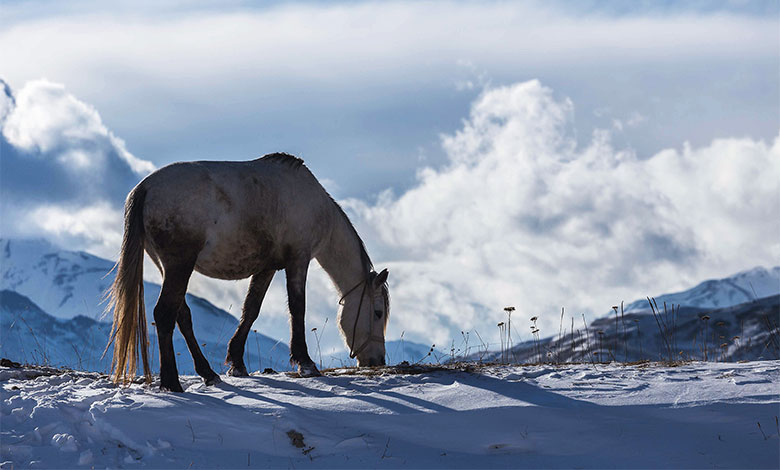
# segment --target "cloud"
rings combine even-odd
[[[3,81],[4,91],[0,97],[0,150],[2,154],[2,171],[0,175],[1,212],[3,221],[3,236],[43,234],[59,240],[81,240],[81,244],[103,254],[121,238],[121,213],[125,195],[142,177],[154,169],[154,164],[131,155],[123,142],[106,128],[96,110],[67,92],[62,85],[43,80],[36,80],[27,84],[14,95]]]
[[[303,156],[318,175],[350,182],[344,192],[362,197],[387,186],[399,187],[413,181],[419,146],[437,160],[435,134],[455,128],[461,115],[485,83],[506,84],[537,77],[567,93],[582,106],[609,105],[614,111],[604,123],[585,113],[578,116],[578,126],[589,136],[588,124],[605,125],[618,117],[631,144],[650,153],[688,139],[698,145],[722,134],[771,138],[777,123],[779,52],[776,15],[743,14],[756,7],[721,3],[684,7],[633,5],[614,9],[587,1],[583,6],[569,2],[338,2],[274,3],[257,7],[245,3],[174,2],[127,6],[111,2],[41,3],[14,2],[0,20],[0,59],[9,82],[16,86],[41,76],[67,85],[70,91],[98,108],[111,128],[158,165],[187,159],[243,159],[273,151],[289,151]],[[625,125],[629,109],[648,117],[640,132]]]
[[[145,175],[154,170],[154,165],[131,154],[122,140],[107,129],[96,109],[68,93],[62,85],[43,80],[37,80],[27,84],[15,95],[3,81],[0,98],[0,195],[0,237],[44,237],[67,249],[83,249],[111,260],[116,260],[121,244],[123,225],[123,206],[126,195]],[[336,293],[328,278],[314,262],[309,278],[309,324],[322,328],[328,318],[330,335],[324,338],[322,348],[324,353],[335,347],[341,348],[341,341],[335,333]],[[242,303],[248,286],[248,280],[236,282],[219,281],[195,274],[190,282],[190,292],[207,298],[239,317]],[[287,301],[283,275],[278,275],[266,297],[259,327],[266,333],[285,339],[288,328]],[[147,257],[145,265],[145,279],[160,283],[161,278],[157,269]],[[233,332],[225,332],[226,340]],[[325,181],[330,187],[336,183]]]
[[[440,139],[449,159],[444,167],[420,169],[417,186],[397,196],[388,191],[373,204],[356,199],[345,202],[367,237],[379,238],[381,256],[390,261],[396,335],[401,328],[418,339],[431,334],[437,343],[460,337],[459,331],[477,328],[483,336],[491,336],[506,304],[516,306],[522,318],[540,315],[543,334],[557,332],[560,307],[566,306],[572,314],[608,312],[610,305],[688,286],[703,279],[726,275],[756,265],[776,264],[780,258],[780,193],[780,137],[771,143],[747,139],[719,139],[702,148],[668,149],[643,159],[629,149],[614,149],[607,130],[596,131],[588,145],[578,148],[573,129],[574,104],[567,98],[556,98],[552,90],[535,80],[486,90],[474,103],[461,129]]]
[[[440,136],[446,162],[442,166],[421,168],[413,187],[397,194],[388,188],[374,201],[355,199],[342,201],[369,247],[377,267],[389,266],[393,308],[388,337],[445,344],[465,330],[477,330],[487,343],[494,341],[504,305],[517,306],[516,320],[539,314],[542,334],[555,332],[561,305],[572,314],[605,312],[616,302],[669,291],[756,265],[776,264],[780,256],[779,226],[780,137],[770,142],[746,138],[719,138],[703,146],[668,149],[648,157],[613,145],[610,130],[597,130],[585,145],[577,144],[574,103],[535,80],[486,89],[473,103],[459,130]],[[0,100],[2,167],[0,174],[2,235],[43,235],[71,249],[85,249],[114,260],[121,240],[122,201],[127,193],[154,165],[131,155],[122,142],[107,129],[96,110],[49,81],[35,81]],[[329,319],[322,345],[324,353],[342,345],[335,326],[336,294],[327,277],[314,262],[308,289],[307,325],[321,329]],[[256,327],[285,341],[288,334],[284,277],[280,274],[272,285]],[[239,315],[247,282],[220,282],[194,275],[190,290]],[[156,269],[147,265],[147,277],[157,279]]]

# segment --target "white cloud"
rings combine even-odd
[[[398,195],[387,189],[374,203],[358,200],[344,201],[379,267],[389,266],[393,300],[389,339],[397,339],[404,330],[406,339],[444,344],[464,330],[477,330],[486,341],[496,341],[495,323],[503,318],[503,306],[517,306],[516,321],[539,314],[543,334],[555,331],[561,305],[571,313],[607,311],[615,302],[666,292],[756,265],[777,264],[780,259],[779,223],[780,137],[771,143],[745,138],[718,139],[705,146],[665,150],[648,158],[639,158],[631,149],[615,150],[607,130],[597,131],[585,147],[577,147],[574,136],[574,103],[536,81],[486,89],[472,105],[470,114],[457,132],[440,137],[448,161],[443,167],[420,169],[416,185]],[[1,132],[13,153],[3,156],[2,234],[44,235],[70,248],[83,248],[114,259],[121,240],[121,203],[127,191],[153,166],[131,155],[106,127],[95,110],[49,82],[37,82],[21,90]],[[331,325],[322,343],[325,350],[342,344],[335,331],[336,295],[326,276],[315,266],[309,278],[307,326]],[[218,282],[195,275],[190,290],[239,315],[247,282]],[[286,296],[282,274],[278,275],[265,302],[257,329],[287,340]],[[147,277],[156,279],[155,269],[147,265]]]
[[[8,142],[23,151],[36,154],[41,158],[46,158],[51,154],[56,155],[57,160],[65,166],[72,166],[76,170],[93,172],[106,166],[111,152],[115,152],[135,173],[144,174],[154,171],[154,165],[150,162],[139,159],[128,152],[123,141],[114,136],[103,124],[97,110],[66,92],[63,85],[43,80],[35,80],[26,84],[15,97],[15,104],[3,123],[2,132]],[[102,151],[93,151],[97,145],[103,147]]]
[[[749,139],[720,139],[703,148],[664,151],[644,160],[629,150],[615,150],[608,131],[597,131],[587,147],[577,149],[572,131],[573,105],[569,99],[556,99],[551,90],[534,81],[486,90],[473,104],[469,118],[455,134],[441,137],[450,162],[444,168],[420,170],[417,186],[397,197],[388,192],[374,205],[354,199],[345,204],[358,216],[363,234],[381,239],[380,252],[390,261],[395,335],[404,329],[418,339],[431,335],[437,343],[459,337],[459,330],[476,328],[491,338],[504,305],[515,305],[522,318],[540,315],[543,334],[556,332],[561,305],[576,314],[586,311],[602,314],[613,304],[677,289],[710,277],[722,276],[756,265],[777,264],[780,259],[780,193],[780,137],[770,144]]]
[[[472,3],[436,1],[432,2],[370,2],[354,4],[296,4],[257,9],[233,8],[182,11],[179,15],[160,15],[150,9],[133,12],[95,9],[58,16],[15,20],[0,32],[0,60],[13,84],[45,75],[76,88],[80,96],[100,97],[107,103],[139,98],[139,82],[144,82],[143,95],[168,96],[201,103],[218,91],[221,95],[240,96],[249,88],[257,90],[313,88],[327,83],[331,92],[341,87],[354,91],[400,81],[416,84],[452,76],[464,67],[481,70],[473,79],[458,81],[463,89],[477,86],[488,69],[493,76],[557,64],[594,67],[636,62],[710,60],[714,57],[729,57],[741,60],[776,57],[774,19],[726,14],[624,15],[619,18],[596,14],[572,14],[537,3],[498,2]]]
[[[73,208],[54,205],[42,205],[23,213],[17,214],[17,225],[22,228],[17,234],[21,236],[45,236],[60,246],[67,247],[76,245],[84,248],[97,255],[111,259],[116,258],[117,247],[121,246],[123,221],[123,211],[105,202],[99,202],[93,205]]]
[[[123,197],[143,176],[155,168],[151,162],[137,158],[126,149],[124,142],[109,131],[94,108],[68,93],[62,85],[43,80],[36,80],[26,84],[15,95],[8,90],[1,96],[4,118],[0,123],[0,137],[3,141],[3,171],[0,177],[2,236],[46,236],[66,246],[75,245],[112,258],[121,241]]]
[[[775,17],[739,13],[739,8],[638,8],[637,12],[611,14],[609,8],[545,2],[388,2],[290,3],[266,5],[153,2],[131,8],[111,2],[69,2],[67,7],[24,2],[7,7],[0,26],[0,60],[5,78],[17,87],[42,76],[67,85],[70,91],[98,108],[111,129],[130,141],[134,150],[159,165],[186,159],[241,159],[272,151],[288,151],[303,156],[320,176],[349,181],[343,194],[361,197],[387,186],[401,187],[411,181],[419,147],[426,147],[433,162],[442,156],[432,151],[437,133],[453,129],[472,98],[487,83],[506,84],[539,76],[589,108],[608,105],[623,125],[625,140],[649,154],[687,139],[698,145],[722,134],[771,138],[777,119],[778,47]],[[671,125],[644,125],[641,134],[627,126],[627,110],[637,110],[653,124],[668,119]],[[591,125],[609,125],[585,113],[578,115],[578,127],[589,135]]]

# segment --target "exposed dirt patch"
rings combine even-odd
[[[299,432],[295,430],[290,430],[286,433],[290,440],[292,445],[297,448],[302,449],[302,454],[307,455],[315,448],[311,446],[307,446],[304,440],[304,436]]]

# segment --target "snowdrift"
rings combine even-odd
[[[734,364],[692,363],[671,369],[657,365],[470,366],[469,370],[428,370],[421,374],[400,373],[393,369],[335,369],[323,377],[302,379],[283,373],[238,378],[226,377],[221,385],[207,388],[198,377],[182,377],[185,394],[161,393],[155,385],[118,387],[99,374],[20,368],[0,368],[2,428],[0,435],[0,468],[573,468],[776,468],[780,457],[777,422],[780,360]]]

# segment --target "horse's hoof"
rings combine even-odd
[[[207,379],[204,379],[205,384],[208,386],[216,385],[217,384],[222,383],[222,381],[219,375],[215,374],[213,376]]]
[[[307,365],[299,365],[298,370],[300,377],[318,377],[322,375],[314,364],[309,364]]]
[[[179,393],[183,393],[184,391],[181,385],[177,380],[176,382],[168,384],[162,384],[161,382],[160,389],[162,391],[167,391]]]
[[[249,376],[249,375],[245,367],[241,366],[231,366],[227,372],[227,375],[235,377],[244,377]]]

